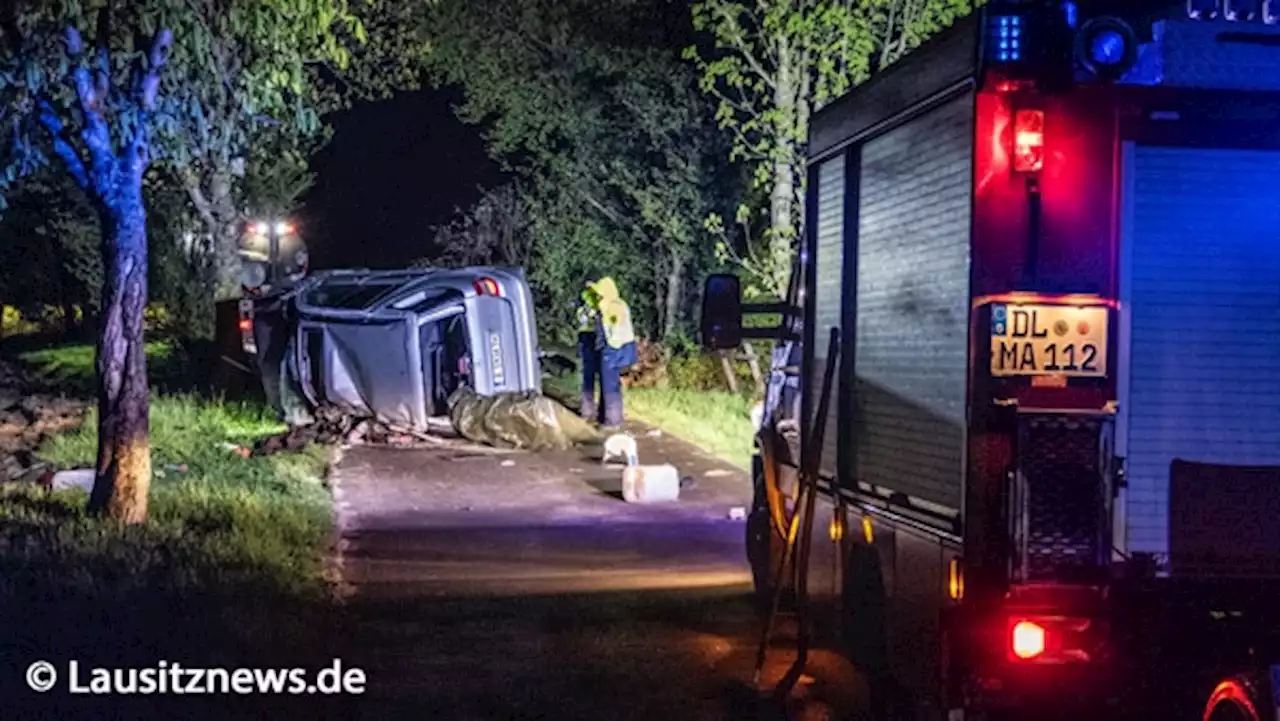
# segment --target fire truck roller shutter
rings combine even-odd
[[[816,263],[816,279],[814,335],[815,349],[811,380],[814,396],[812,409],[817,413],[818,399],[829,354],[830,328],[842,326],[843,263],[846,159],[843,153],[818,165],[818,183]],[[833,479],[836,475],[839,434],[837,426],[839,376],[833,384],[821,461],[821,474]]]
[[[1276,180],[1280,177],[1280,151],[1132,146],[1125,153],[1126,202],[1122,219],[1121,304],[1127,311],[1121,341],[1117,453],[1126,459],[1126,532],[1129,552],[1168,553],[1170,463],[1173,459],[1231,465],[1280,465],[1280,206],[1275,199]]]
[[[856,449],[855,472],[859,482],[877,485],[952,510],[961,508],[968,332],[971,195],[974,97],[968,93],[867,143],[861,150],[859,224],[855,238],[857,258],[855,338],[856,400],[851,442]]]

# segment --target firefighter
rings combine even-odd
[[[599,408],[596,398],[596,383],[600,370],[601,353],[597,345],[598,333],[598,299],[589,281],[581,294],[582,301],[576,310],[576,316],[578,332],[578,350],[581,360],[582,380],[580,414],[586,421],[597,421]]]
[[[611,277],[605,276],[587,288],[594,296],[598,327],[596,345],[600,352],[600,365],[599,369],[603,412],[602,426],[606,428],[618,428],[623,422],[623,402],[621,380],[621,373],[636,363],[637,357],[635,336],[629,307],[622,299],[615,282]]]

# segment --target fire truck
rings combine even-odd
[[[703,343],[720,350],[754,337],[778,339],[754,465],[755,500],[748,517],[747,550],[763,597],[796,578],[774,572],[788,539],[800,469],[811,468],[822,498],[808,522],[824,529],[807,574],[830,566],[831,612],[814,616],[869,681],[877,710],[886,718],[979,719],[1105,718],[1275,721],[1280,714],[1280,106],[1280,4],[1269,2],[993,2],[814,114],[808,140],[805,230],[785,303],[744,305],[736,277],[709,278],[703,302]],[[743,312],[782,314],[778,328],[743,327]]]

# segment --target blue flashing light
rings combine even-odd
[[[1064,14],[1066,23],[1069,28],[1074,29],[1078,26],[1078,7],[1076,2],[1064,2],[1062,7]]]
[[[996,51],[996,59],[1000,62],[1013,62],[1020,61],[1022,57],[1022,17],[1014,15],[1005,15],[992,18],[993,24],[991,28],[991,45]]]
[[[1126,40],[1120,32],[1108,29],[1100,32],[1092,38],[1089,44],[1090,59],[1099,66],[1113,66],[1123,62],[1127,51]]]

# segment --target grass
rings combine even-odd
[[[725,392],[682,390],[667,388],[633,388],[625,391],[624,400],[628,416],[643,421],[696,445],[708,452],[743,469],[749,469],[753,450],[752,440],[754,433],[750,418],[751,401],[742,396]],[[573,374],[546,374],[543,380],[543,392],[571,407],[577,407],[581,385],[579,377]]]
[[[262,406],[194,395],[153,394],[149,413],[153,476],[147,523],[128,527],[86,513],[86,492],[77,489],[49,492],[33,487],[0,486],[0,634],[13,648],[104,657],[118,664],[122,654],[150,663],[165,657],[232,663],[245,653],[256,659],[296,654],[319,643],[316,617],[331,613],[323,571],[332,528],[330,501],[323,479],[329,451],[316,446],[299,453],[243,458],[231,446],[248,446],[261,436],[285,430]],[[21,359],[44,379],[77,388],[92,371],[92,348],[74,346],[27,353]],[[50,438],[36,454],[62,468],[94,466],[97,422],[91,409],[81,428]],[[157,344],[147,350],[161,357],[166,348]]]
[[[752,403],[741,395],[719,392],[653,388],[655,389],[629,389],[625,396],[626,411],[632,417],[646,422],[700,447],[704,450],[743,469],[749,469],[753,450],[752,440],[754,433],[749,414]]]
[[[15,593],[28,583],[45,589],[55,585],[63,594],[126,595],[144,591],[161,594],[236,593],[251,587],[255,593],[310,594],[320,591],[323,553],[330,529],[328,497],[321,480],[327,451],[316,447],[303,453],[246,459],[235,454],[223,444],[247,445],[260,436],[282,429],[259,408],[184,397],[153,398],[151,412],[153,480],[148,523],[138,528],[125,528],[85,514],[85,493],[77,489],[52,493],[13,488],[0,494],[0,562],[0,589]],[[96,448],[96,426],[91,412],[81,429],[53,438],[37,454],[63,467],[93,467]]]
[[[34,371],[40,381],[73,394],[92,395],[95,390],[95,347],[87,342],[55,346],[21,353],[17,356],[21,363]],[[153,386],[167,387],[175,385],[175,381],[183,375],[182,363],[172,344],[166,341],[153,341],[146,344],[149,378]]]

